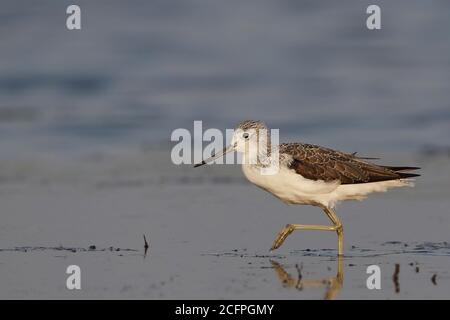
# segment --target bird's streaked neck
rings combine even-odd
[[[243,153],[243,165],[255,166],[260,167],[265,167],[270,165],[271,149],[270,139],[268,138],[248,145]]]

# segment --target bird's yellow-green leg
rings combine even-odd
[[[325,207],[322,208],[329,218],[333,223],[336,229],[335,229],[337,233],[338,237],[338,254],[339,256],[343,256],[343,240],[344,242],[343,226],[340,220],[336,214],[332,209]]]
[[[271,250],[277,249],[278,248],[283,244],[285,240],[293,231],[298,230],[311,230],[332,231],[336,231],[336,227],[334,226],[318,225],[313,225],[293,224],[287,224],[279,233],[276,238],[271,248]]]
[[[338,236],[338,255],[343,255],[343,230],[342,223],[333,210],[326,207],[322,208],[329,218],[333,223],[333,226],[319,225],[287,224],[279,233],[276,238],[272,246],[271,250],[277,249],[283,244],[285,240],[293,231],[298,230],[309,230],[332,231],[336,231]]]

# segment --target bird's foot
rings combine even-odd
[[[271,251],[277,249],[283,244],[285,240],[295,229],[293,225],[289,224],[287,224],[279,233],[276,238],[270,250]]]

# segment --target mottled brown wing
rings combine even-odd
[[[364,161],[358,158],[353,155],[314,145],[306,144],[284,144],[281,151],[289,154],[294,158],[289,167],[294,170],[299,174],[308,179],[329,181],[340,180],[342,184],[353,184],[392,180],[407,177],[406,174],[402,174],[381,166]]]

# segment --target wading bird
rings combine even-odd
[[[263,122],[248,120],[242,122],[236,127],[231,140],[231,144],[220,152],[194,166],[198,167],[219,158],[229,152],[235,151],[243,153],[242,169],[247,179],[257,186],[269,192],[287,204],[313,205],[321,208],[331,221],[333,225],[318,225],[288,224],[280,231],[270,250],[278,249],[294,230],[309,230],[336,231],[338,238],[338,255],[343,255],[343,225],[333,209],[339,201],[350,200],[362,200],[369,194],[373,192],[383,192],[391,188],[407,186],[413,186],[412,178],[420,175],[407,172],[419,169],[418,167],[401,167],[377,165],[366,160],[375,158],[358,157],[356,153],[350,154],[311,144],[295,143],[284,143],[272,147],[267,127]],[[271,174],[264,173],[263,169],[273,165],[274,157],[278,157],[277,170]]]

